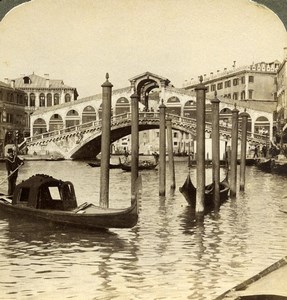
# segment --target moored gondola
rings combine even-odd
[[[131,200],[131,207],[120,209],[105,208],[97,206],[92,203],[85,202],[78,206],[73,184],[71,182],[59,180],[44,174],[37,174],[17,185],[14,194],[12,198],[4,195],[0,196],[0,209],[10,214],[28,217],[33,222],[38,219],[69,226],[73,226],[94,229],[125,228],[130,228],[136,226],[138,219],[138,190]]]
[[[179,190],[183,195],[190,206],[195,209],[196,207],[196,188],[193,184],[190,177],[189,173],[182,187],[179,188]],[[214,184],[210,184],[205,186],[205,191],[204,206],[206,210],[212,210],[214,207]],[[228,179],[227,177],[222,181],[221,181],[219,185],[220,201],[219,205],[220,205],[226,200],[227,200],[230,188],[228,183]]]

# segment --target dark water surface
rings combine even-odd
[[[167,299],[212,299],[287,255],[287,215],[279,211],[281,206],[287,206],[287,189],[286,178],[261,172],[254,167],[246,167],[246,193],[238,193],[237,199],[228,201],[222,206],[218,215],[209,214],[201,221],[195,221],[184,198],[178,191],[178,187],[182,185],[188,172],[187,162],[176,162],[176,190],[173,196],[167,191],[167,197],[158,197],[158,171],[150,171],[142,172],[143,192],[140,208],[140,215],[138,225],[131,229],[119,229],[98,232],[52,226],[45,223],[34,223],[0,213],[0,299]],[[40,161],[25,163],[19,175],[18,182],[36,173],[45,173],[74,183],[79,205],[87,200],[98,205],[100,176],[100,169],[88,167],[86,162],[68,161],[50,162]],[[130,174],[119,170],[110,170],[110,207],[127,207],[130,203]],[[5,166],[0,162],[0,182],[6,175]],[[207,169],[207,183],[210,183],[211,169]],[[6,188],[6,183],[1,185],[2,190]],[[171,183],[167,177],[167,188]],[[193,168],[192,177],[196,176]]]

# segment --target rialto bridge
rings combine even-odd
[[[71,102],[35,111],[31,117],[31,137],[25,140],[29,153],[38,152],[59,152],[66,158],[86,158],[93,152],[93,157],[100,152],[100,144],[102,109],[102,95],[98,94],[93,96],[84,98]],[[172,129],[189,134],[189,139],[195,137],[196,120],[196,95],[185,90],[173,87],[168,79],[151,73],[147,72],[130,79],[130,86],[112,91],[112,129],[111,136],[112,142],[130,134],[130,110],[131,96],[136,90],[140,98],[139,108],[140,112],[140,131],[145,130],[159,128],[158,111],[159,104],[163,101],[166,107],[166,113],[172,117]],[[230,139],[231,121],[231,113],[235,106],[239,112],[239,129],[241,120],[240,115],[244,110],[249,114],[248,123],[249,141],[265,143],[272,136],[273,122],[273,112],[276,106],[252,104],[244,101],[233,101],[229,99],[220,99],[220,131],[222,139],[226,140]],[[208,135],[211,130],[211,104],[208,98],[206,104],[206,131]]]

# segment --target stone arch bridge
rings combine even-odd
[[[47,152],[55,151],[59,152],[66,158],[85,158],[90,153],[97,154],[100,150],[100,133],[102,113],[102,95],[98,94],[93,96],[80,99],[75,101],[36,110],[31,116],[30,123],[30,138],[26,139],[26,144],[30,153],[48,150]],[[162,100],[166,107],[166,113],[172,115],[172,123],[173,129],[195,135],[196,121],[196,95],[189,91],[172,86],[167,78],[147,72],[130,79],[130,86],[112,91],[112,142],[130,133],[130,119],[131,95],[136,92],[139,96],[140,122],[140,131],[150,129],[158,128],[158,107]],[[230,136],[231,124],[231,113],[235,104],[239,112],[239,128],[241,121],[240,115],[245,109],[249,116],[248,125],[249,137],[265,143],[272,136],[273,122],[273,110],[269,107],[237,100],[236,101],[222,98],[220,104],[220,115],[221,135],[223,139]],[[211,99],[206,99],[206,130],[208,135],[211,119]]]
[[[57,152],[67,159],[91,159],[101,152],[101,120],[97,121],[92,121],[87,123],[45,133],[36,135],[27,139],[26,142],[31,153],[35,152],[37,153],[45,151],[50,152]],[[111,124],[111,143],[131,133],[131,113],[124,113],[112,117]],[[196,134],[196,120],[188,117],[182,117],[168,113],[166,117],[171,119],[172,127],[173,129],[190,134],[194,140]],[[159,112],[139,112],[139,131],[159,128]],[[266,142],[266,136],[255,134],[248,132],[248,141],[253,142],[262,143]],[[220,131],[221,139],[226,140],[231,139],[231,128],[224,126],[220,126]],[[210,137],[212,129],[211,123],[207,123],[205,129],[207,137]],[[240,131],[239,133],[239,139],[241,136]]]

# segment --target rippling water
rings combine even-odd
[[[261,172],[254,167],[247,167],[245,193],[238,193],[236,200],[228,200],[221,208],[219,214],[209,214],[202,220],[196,220],[183,197],[178,191],[178,187],[182,185],[188,172],[185,162],[176,162],[176,190],[173,195],[168,192],[166,197],[158,197],[158,171],[142,171],[143,192],[140,208],[140,217],[137,226],[131,229],[119,229],[107,231],[90,231],[63,228],[43,223],[32,223],[23,219],[16,219],[0,213],[0,299],[162,299],[212,299],[287,255],[287,216],[278,209],[287,202],[286,178]],[[85,162],[70,161],[50,162],[30,162],[25,163],[19,175],[18,182],[36,173],[45,173],[74,183],[79,204],[88,200],[98,205],[100,176],[100,168],[90,168]],[[130,203],[130,174],[119,170],[110,170],[110,207],[127,207]],[[0,179],[5,178],[6,172],[1,162],[0,167]],[[207,184],[210,180],[211,169],[207,169]],[[191,169],[191,175],[195,179],[195,170]]]

